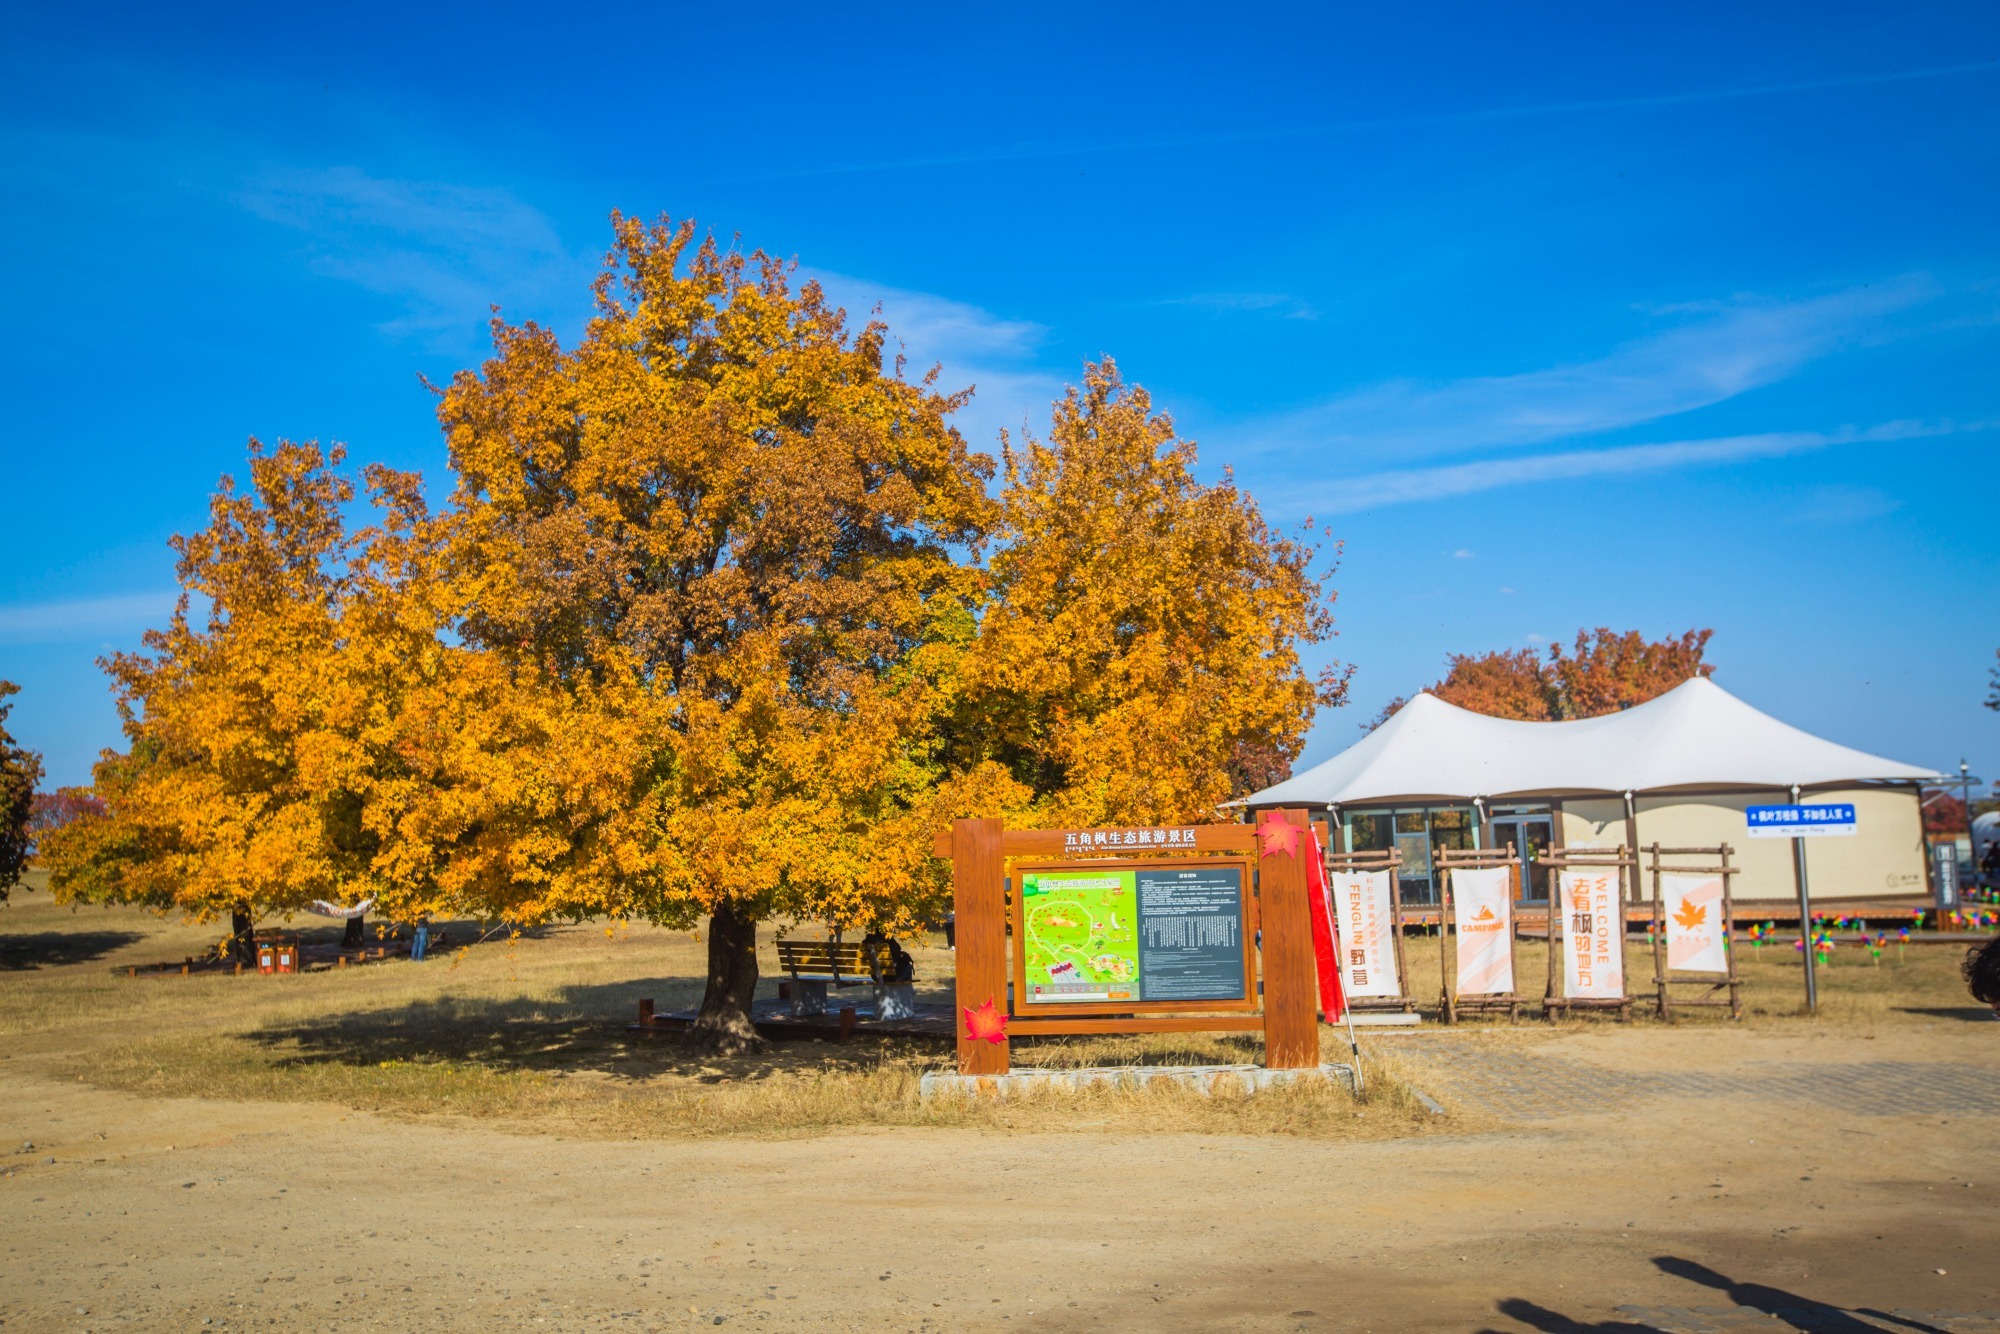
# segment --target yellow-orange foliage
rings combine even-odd
[[[1049,439],[1008,442],[992,596],[964,677],[969,710],[955,730],[962,756],[996,761],[1031,791],[1039,817],[1063,825],[1217,819],[1216,806],[1295,758],[1317,705],[1339,703],[1346,677],[1330,668],[1315,681],[1301,666],[1297,647],[1331,635],[1331,599],[1311,573],[1315,549],[1272,532],[1251,499],[1228,480],[1210,487],[1194,479],[1195,448],[1108,359],[1087,368],[1083,385],[1055,404]]]
[[[941,881],[924,853],[938,775],[928,741],[978,584],[950,547],[980,540],[991,508],[981,486],[991,462],[970,452],[944,419],[962,400],[883,365],[881,325],[851,331],[814,282],[793,289],[788,265],[695,244],[693,227],[614,218],[617,238],[584,340],[567,350],[544,328],[494,323],[495,354],[478,374],[460,373],[439,407],[460,484],[454,500],[453,575],[465,636],[550,700],[542,737],[510,752],[509,764],[546,790],[556,820],[546,856],[530,856],[511,886],[482,882],[518,918],[609,907],[679,924],[718,912],[749,921],[786,910],[846,924],[906,928],[937,904]]]

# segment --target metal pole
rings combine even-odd
[[[1806,1007],[1808,1014],[1816,1014],[1817,1002],[1814,942],[1812,938],[1810,897],[1804,840],[1796,830],[1793,837],[1795,882],[1800,910],[1803,946]],[[1797,784],[1791,786],[1791,799],[1794,806],[1798,806],[1801,788]]]

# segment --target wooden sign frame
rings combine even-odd
[[[936,837],[934,852],[952,862],[957,960],[955,970],[958,1069],[965,1075],[998,1075],[1009,1071],[1011,1037],[1035,1035],[1210,1031],[1262,1032],[1266,1067],[1284,1069],[1316,1068],[1320,1063],[1316,963],[1313,948],[1307,872],[1312,843],[1304,810],[1260,811],[1255,824],[1169,826],[1186,837],[1164,847],[1187,858],[1209,853],[1236,854],[1249,862],[1246,895],[1256,906],[1244,934],[1262,933],[1255,974],[1246,975],[1247,990],[1261,999],[1261,1010],[1234,1013],[1209,1002],[1190,1002],[1205,1013],[1133,1013],[1165,1005],[1120,1007],[1117,1014],[1045,1016],[1046,1005],[1022,1014],[1012,1002],[1005,879],[1010,859],[1093,859],[1101,849],[1145,848],[1136,838],[1158,829],[1006,830],[1000,818],[961,819]],[[1267,828],[1275,823],[1293,826],[1293,834]],[[974,1015],[985,1031],[974,1034]],[[1083,858],[1086,837],[1091,858]]]
[[[1669,1019],[1672,1005],[1695,1007],[1728,1007],[1733,1020],[1742,1018],[1741,989],[1744,984],[1738,973],[1734,934],[1732,877],[1741,870],[1729,864],[1734,849],[1727,843],[1713,847],[1692,848],[1664,847],[1656,843],[1641,850],[1649,855],[1652,886],[1653,942],[1658,1018]],[[1725,940],[1726,973],[1719,978],[1715,974],[1701,973],[1676,978],[1672,975],[1667,948],[1661,878],[1663,873],[1718,875],[1722,883],[1722,917]],[[1662,857],[1714,858],[1714,865],[1663,865]],[[1670,996],[1670,987],[1706,988],[1698,996],[1675,1000]],[[1727,989],[1726,1000],[1716,994]]]
[[[1248,858],[1237,857],[1165,858],[1161,859],[1084,859],[1014,863],[1014,888],[1009,916],[1014,944],[1012,951],[1013,1013],[1024,1018],[1063,1015],[1214,1013],[1251,1012],[1258,1010],[1256,952],[1258,919],[1255,889],[1255,869]],[[1242,910],[1241,950],[1246,993],[1241,998],[1220,1000],[1068,1002],[1028,1002],[1024,941],[1026,898],[1020,887],[1021,878],[1030,873],[1088,870],[1120,871],[1170,869],[1189,866],[1237,868],[1241,874]],[[1135,929],[1139,914],[1134,904]]]
[[[1560,879],[1561,871],[1576,869],[1616,869],[1619,881],[1616,899],[1619,917],[1618,930],[1622,964],[1628,936],[1627,904],[1632,903],[1639,861],[1622,843],[1616,849],[1584,848],[1550,850],[1539,860],[1550,869],[1547,989],[1543,1002],[1544,1017],[1553,1021],[1558,1011],[1613,1011],[1622,1023],[1630,1020],[1633,1001],[1630,972],[1621,967],[1625,996],[1618,998],[1571,998],[1560,994],[1560,949],[1570,926],[1564,915]]]
[[[1517,1023],[1525,1000],[1519,995],[1518,925],[1517,916],[1520,886],[1520,867],[1516,853],[1507,848],[1477,849],[1434,849],[1432,858],[1440,870],[1440,947],[1443,985],[1439,1012],[1444,1023],[1454,1024],[1460,1014],[1506,1011],[1511,1023]],[[1509,871],[1509,919],[1508,942],[1515,980],[1514,990],[1504,993],[1486,993],[1461,997],[1456,988],[1458,935],[1452,914],[1451,873],[1455,870],[1481,870],[1504,868]]]

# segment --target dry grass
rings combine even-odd
[[[933,1042],[784,1043],[761,1055],[723,1061],[690,1053],[670,1038],[625,1033],[641,995],[668,1009],[693,1006],[699,996],[704,947],[688,933],[603,925],[561,928],[447,953],[422,966],[399,962],[291,977],[180,976],[127,979],[112,969],[197,952],[217,935],[131,910],[59,909],[41,892],[19,891],[0,913],[0,1033],[15,1058],[95,1083],[151,1096],[320,1101],[411,1117],[481,1118],[513,1127],[606,1137],[783,1136],[862,1127],[984,1127],[1000,1130],[1280,1133],[1327,1138],[1374,1138],[1470,1128],[1460,1115],[1440,1124],[1418,1105],[1388,1043],[1370,1044],[1367,1096],[1302,1085],[1249,1096],[1206,1096],[1182,1089],[1056,1091],[1004,1101],[918,1099],[921,1073],[950,1066],[950,1048]],[[1769,948],[1745,959],[1751,1026],[1880,1024],[1967,1005],[1955,976],[1959,950],[1912,946],[1901,959],[1892,945],[1879,967],[1847,948],[1822,975],[1822,1017],[1802,1019],[1797,956]],[[1020,1041],[1016,1063],[1050,1066],[1255,1063],[1261,1044],[1251,1036],[1197,1035]],[[952,956],[937,943],[914,950],[923,994],[946,1000]],[[1409,941],[1414,990],[1432,996],[1439,970],[1435,940]],[[1523,993],[1541,994],[1546,947],[1522,941],[1516,967]],[[1634,947],[1627,964],[1636,992],[1651,979],[1650,952]],[[1345,1035],[1323,1029],[1329,1060],[1345,1056]],[[1678,1022],[1727,1023],[1713,1010]],[[1603,1022],[1581,1017],[1556,1028]]]

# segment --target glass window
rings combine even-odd
[[[1357,814],[1349,816],[1347,822],[1348,828],[1349,848],[1354,851],[1384,851],[1393,846],[1392,818],[1386,814]]]
[[[1445,808],[1431,811],[1431,840],[1433,848],[1441,847],[1464,851],[1473,847],[1474,812],[1468,808]]]

